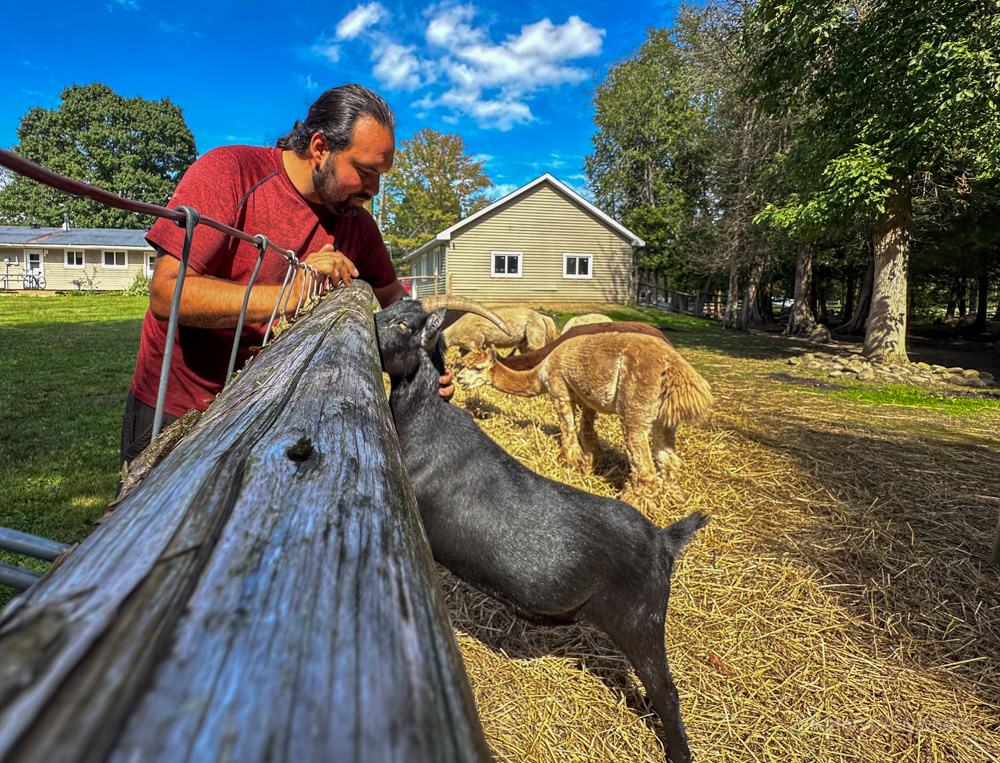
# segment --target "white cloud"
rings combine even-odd
[[[361,37],[370,48],[374,76],[385,89],[409,92],[424,89],[423,96],[413,104],[424,115],[437,110],[441,119],[470,118],[484,127],[507,131],[516,125],[536,121],[528,103],[542,90],[583,83],[590,74],[570,62],[601,53],[605,32],[574,15],[561,25],[547,18],[523,26],[497,43],[491,37],[489,23],[477,23],[478,9],[472,4],[455,5],[446,0],[424,10],[425,23],[421,48],[411,42],[420,30],[405,30],[405,26],[393,36],[370,28],[389,15],[379,1],[358,6],[338,23],[334,39],[319,40],[312,48],[313,55],[335,63],[341,58],[343,42]]]
[[[342,40],[349,40],[355,38],[388,15],[386,9],[377,1],[364,5],[359,5],[338,23],[336,29],[336,38]]]
[[[440,9],[433,6],[427,10],[431,17],[425,34],[425,38],[429,44],[441,47],[451,47],[457,45],[478,44],[487,40],[486,30],[482,28],[474,28],[469,24],[475,17],[477,10],[472,4]]]
[[[341,50],[339,45],[335,44],[328,40],[321,40],[310,48],[311,53],[316,57],[322,58],[331,63],[337,63],[341,56]]]
[[[127,10],[136,11],[141,8],[136,0],[114,0],[119,6]],[[112,6],[107,6],[110,10]]]
[[[488,198],[496,200],[501,198],[511,193],[521,186],[514,184],[496,184],[484,191],[484,195]]]
[[[414,53],[415,48],[411,46],[404,46],[393,43],[375,52],[373,57],[376,62],[373,73],[382,85],[391,89],[410,91],[417,89],[423,82],[420,74],[421,62]]]

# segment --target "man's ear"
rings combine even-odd
[[[319,132],[315,132],[310,139],[310,155],[320,166],[323,162],[325,157],[330,151],[330,147],[325,135]]]
[[[444,321],[447,310],[444,308],[440,308],[429,315],[423,326],[421,339],[424,349],[430,352],[435,346],[439,332]]]

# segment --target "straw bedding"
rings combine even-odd
[[[994,412],[958,425],[932,413],[890,414],[767,378],[779,365],[679,349],[713,384],[718,406],[710,425],[680,430],[677,449],[685,465],[676,487],[638,500],[639,509],[661,526],[699,508],[713,517],[676,566],[666,642],[693,750],[700,761],[996,761],[1000,753],[1000,574],[987,563],[1000,504],[1000,456],[987,439],[1000,422]],[[603,634],[587,626],[544,628],[527,624],[439,568],[453,622],[489,742],[499,761],[663,761],[655,719],[626,660]],[[606,450],[592,475],[561,464],[555,413],[547,398],[513,398],[489,389],[457,393],[454,402],[471,410],[484,430],[523,463],[542,474],[595,493],[619,497],[628,477],[621,428],[614,416],[599,416],[597,428]]]

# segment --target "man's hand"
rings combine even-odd
[[[450,401],[455,392],[455,388],[453,382],[453,377],[450,371],[446,371],[445,374],[439,377],[439,385],[440,383],[439,393],[445,401]]]
[[[343,254],[335,249],[334,245],[328,244],[317,251],[309,254],[302,260],[322,274],[329,277],[330,287],[335,288],[341,283],[350,287],[353,278],[358,276],[359,272],[352,261]]]

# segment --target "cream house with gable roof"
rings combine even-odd
[[[65,225],[59,228],[0,226],[0,290],[18,291],[35,287],[25,276],[31,274],[43,277],[46,291],[94,290],[99,291],[124,290],[132,284],[138,274],[151,275],[156,252],[145,240],[146,230],[73,228]]]
[[[528,303],[542,306],[585,302],[626,304],[634,293],[633,272],[634,248],[645,246],[644,241],[550,174],[545,174],[436,235],[436,237],[404,257],[411,277],[438,274],[437,293],[445,293],[450,281],[451,292],[489,303]],[[435,293],[434,280],[413,280],[413,294],[420,297]]]

